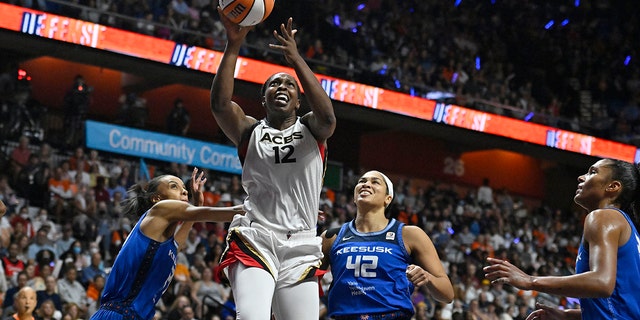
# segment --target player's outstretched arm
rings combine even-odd
[[[297,30],[293,28],[293,19],[289,18],[285,24],[280,24],[280,33],[274,30],[274,36],[281,44],[270,44],[271,49],[281,49],[288,63],[294,68],[312,112],[304,116],[304,120],[308,122],[310,128],[317,140],[324,141],[334,134],[336,123],[336,118],[331,100],[322,87],[315,75],[301,55],[298,50],[295,38]]]

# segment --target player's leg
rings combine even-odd
[[[229,279],[236,306],[237,314],[237,320],[262,320],[271,318],[271,304],[275,287],[275,282],[272,276],[266,270],[254,267],[247,267],[238,262],[229,267]]]
[[[314,276],[314,278],[292,286],[283,287],[276,290],[272,306],[275,319],[280,320],[317,320],[319,317],[319,289],[317,280]]]

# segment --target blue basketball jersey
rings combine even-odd
[[[618,248],[618,252],[616,278],[616,282],[614,290],[611,296],[607,298],[592,298],[580,299],[580,304],[582,311],[582,319],[640,319],[640,236],[637,230],[627,214],[618,209],[624,216],[631,227],[632,233],[629,240],[622,246]],[[583,246],[584,241],[580,246],[576,263],[576,273],[582,273],[589,271],[589,250]]]
[[[100,310],[117,312],[122,315],[124,319],[152,319],[155,313],[155,306],[169,285],[172,280],[176,265],[177,245],[173,237],[161,243],[153,240],[144,235],[140,229],[140,223],[146,215],[148,211],[138,221],[127,238],[115,260],[113,267],[108,275],[101,302]],[[91,319],[114,318],[107,313],[99,311]]]
[[[411,263],[411,259],[405,247],[402,237],[402,228],[404,224],[392,218],[386,228],[380,231],[371,233],[361,233],[356,230],[353,221],[343,225],[336,238],[330,252],[331,270],[333,277],[333,281],[328,293],[328,304],[329,316],[334,317],[362,314],[372,314],[402,311],[414,314],[411,298],[414,286],[408,279],[406,275],[406,268]]]

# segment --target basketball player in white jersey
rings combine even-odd
[[[294,76],[286,73],[277,73],[268,78],[262,88],[262,104],[266,111],[266,118],[259,120],[247,115],[237,103],[231,100],[234,88],[234,72],[240,49],[250,28],[235,26],[219,11],[219,15],[227,31],[227,44],[218,70],[211,87],[211,107],[213,115],[221,129],[236,146],[243,166],[242,185],[248,195],[244,203],[246,217],[235,219],[230,225],[227,241],[228,246],[223,255],[217,275],[229,279],[237,309],[237,319],[270,319],[272,314],[279,320],[317,320],[319,312],[318,284],[316,275],[322,255],[320,238],[316,236],[316,225],[327,152],[327,140],[335,131],[336,119],[330,99],[298,51],[295,39],[296,31],[291,18],[273,34],[280,44],[269,44],[270,48],[282,51],[287,62],[293,67],[303,89],[311,111],[300,117],[296,112],[300,107],[300,87]]]

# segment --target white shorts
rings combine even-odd
[[[244,216],[236,215],[230,225],[227,240],[227,248],[222,256],[220,266],[226,277],[230,265],[236,262],[240,262],[247,266],[263,268],[271,274],[276,282],[276,289],[292,285],[314,277],[319,269],[323,255],[321,247],[322,239],[317,234],[316,230],[311,230],[283,233],[270,230]]]

